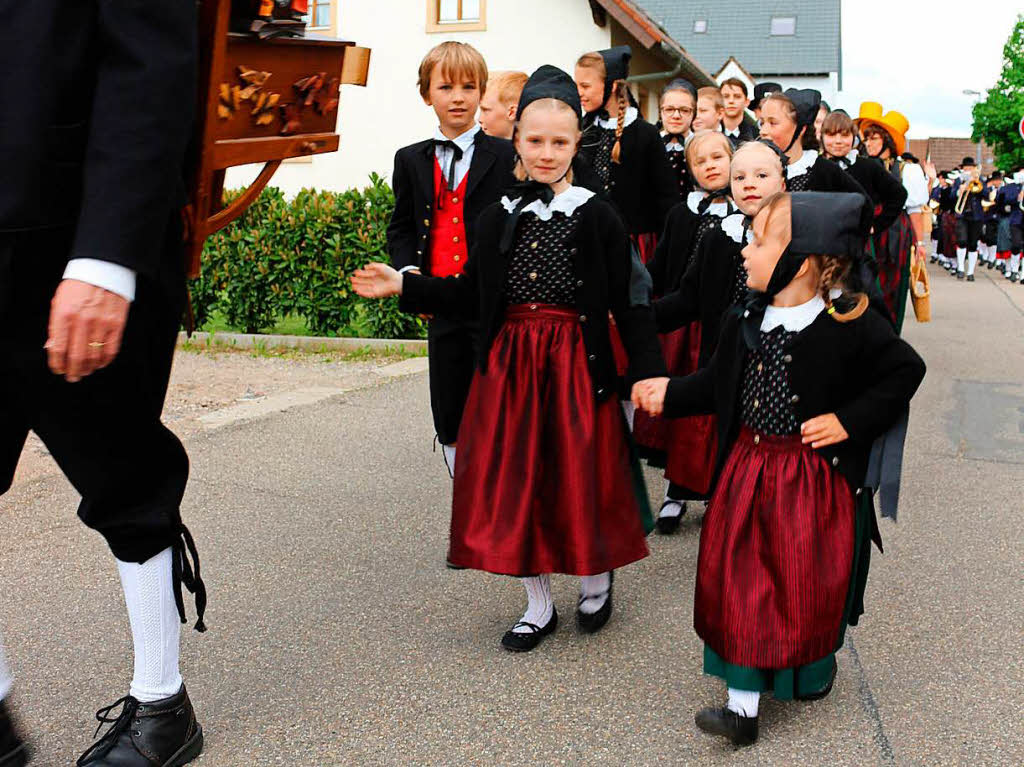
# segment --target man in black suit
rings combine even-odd
[[[202,735],[178,669],[178,633],[185,614],[180,586],[195,592],[200,631],[205,597],[194,546],[178,511],[189,472],[184,446],[160,421],[185,294],[180,208],[184,198],[183,167],[194,118],[197,76],[196,11],[194,2],[159,2],[34,0],[4,6],[5,44],[0,50],[0,97],[6,106],[0,124],[0,321],[7,339],[0,361],[0,493],[9,489],[28,431],[36,431],[82,498],[78,513],[84,523],[102,534],[115,557],[125,593],[135,649],[135,670],[130,694],[100,713],[113,727],[79,759],[79,765],[133,767],[188,764],[202,750]],[[12,682],[0,656],[0,766],[26,764],[28,756],[3,702]]]

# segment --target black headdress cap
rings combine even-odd
[[[543,65],[532,74],[523,88],[518,105],[517,114],[521,115],[528,106],[535,101],[543,99],[555,99],[564,103],[571,107],[575,114],[581,115],[581,103],[575,82],[566,72],[552,65]]]
[[[682,78],[678,78],[671,81],[666,87],[664,91],[665,92],[676,90],[686,90],[692,95],[695,100],[697,99],[697,89],[695,85],[688,80]]]
[[[773,82],[762,82],[755,85],[753,93],[753,98],[750,105],[750,109],[756,109],[760,107],[761,102],[768,94],[783,91],[782,87],[779,83]]]
[[[791,89],[784,90],[784,95],[793,103],[796,109],[796,130],[794,134],[794,140],[786,150],[787,152],[796,140],[801,128],[811,128],[816,120],[821,104],[821,93],[814,89]]]
[[[873,214],[872,207],[864,195],[857,193],[794,192],[790,194],[792,239],[781,255],[764,292],[750,292],[743,315],[743,332],[748,348],[756,349],[760,342],[759,329],[767,306],[775,295],[792,282],[808,257],[812,255],[827,255],[848,258],[854,264],[863,250],[863,233]]]
[[[785,180],[788,176],[788,170],[789,159],[785,152],[772,141],[766,138],[756,138],[756,143],[764,145],[775,153],[778,157],[782,166],[782,175]]]
[[[603,60],[606,71],[606,84],[610,84],[617,80],[624,80],[628,78],[629,74],[630,61],[632,57],[632,51],[628,44],[598,51]]]

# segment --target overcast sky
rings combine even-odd
[[[962,94],[963,89],[984,91],[994,85],[1002,68],[1002,50],[1019,12],[1024,11],[1024,0],[894,0],[842,1],[843,88],[838,103],[855,117],[861,101],[879,101],[886,112],[892,109],[902,112],[910,122],[909,137],[970,136],[973,98]],[[885,23],[879,22],[880,8],[884,8]]]

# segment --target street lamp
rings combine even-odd
[[[969,96],[974,97],[976,106],[980,102],[982,94],[980,91],[969,89],[964,89],[962,94]],[[978,171],[980,174],[982,167],[982,157],[981,142],[979,141],[976,146],[976,162],[978,167]]]

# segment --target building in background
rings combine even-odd
[[[937,171],[950,170],[959,166],[964,157],[978,158],[979,145],[968,138],[942,137],[933,137],[926,139],[909,139],[908,150],[920,160],[932,162]],[[994,150],[983,142],[980,147],[982,173],[987,175],[996,169],[994,162]]]
[[[779,82],[783,87],[812,88],[819,90],[826,101],[833,103],[842,86],[841,0],[638,0],[635,4],[676,41],[706,70],[714,73],[718,84],[735,75],[752,87],[754,83],[765,80]]]
[[[433,113],[421,100],[416,85],[418,64],[428,49],[446,40],[466,41],[480,50],[492,70],[521,70],[529,73],[542,64],[554,64],[572,73],[576,59],[585,52],[623,44],[633,47],[634,91],[647,118],[657,119],[657,101],[663,87],[674,77],[682,76],[701,86],[715,83],[708,71],[690,57],[682,45],[653,20],[640,3],[633,0],[323,0],[310,0],[310,33],[355,40],[374,50],[367,88],[343,89],[339,126],[345,151],[284,162],[272,182],[290,195],[305,187],[338,190],[365,185],[371,172],[389,178],[397,148],[431,136],[437,124]],[[225,184],[230,188],[248,185],[260,168],[247,166],[229,170]]]

